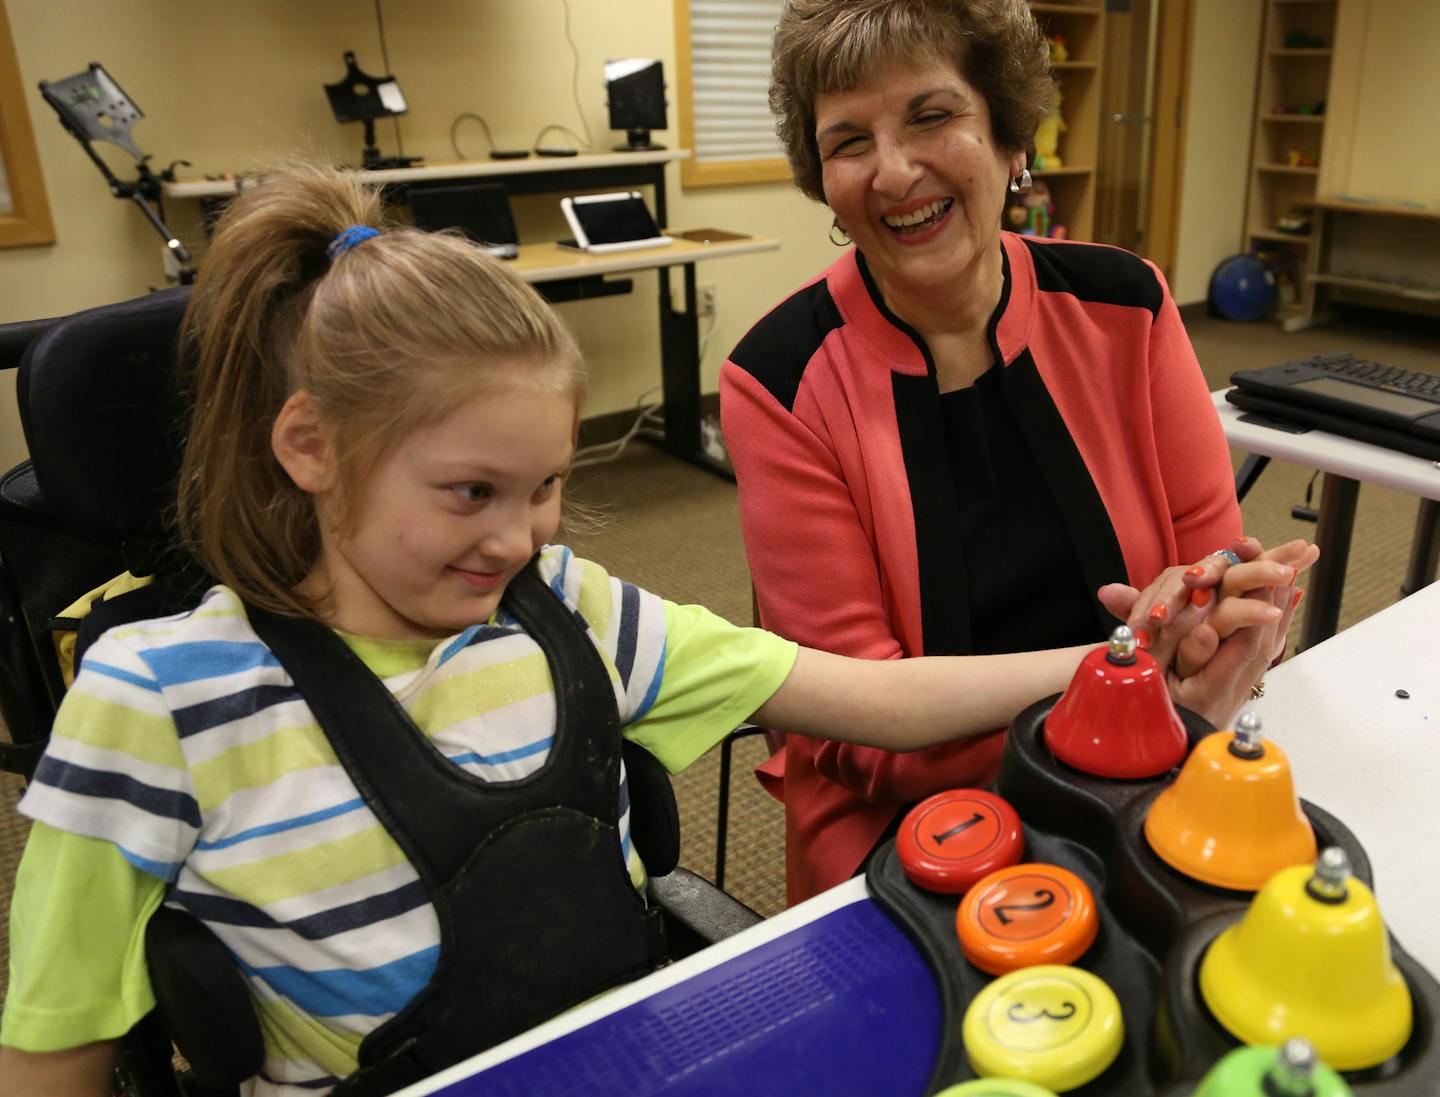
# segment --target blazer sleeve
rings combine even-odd
[[[872,536],[862,522],[840,464],[828,440],[806,425],[746,370],[728,361],[720,375],[722,429],[737,477],[742,528],[761,625],[807,647],[865,659],[901,658],[906,654],[891,624]],[[827,740],[815,744],[816,770],[862,798],[877,803],[909,803],[948,785],[950,776],[964,784],[974,773],[970,739],[906,755]]]
[[[1161,476],[1165,482],[1179,563],[1190,563],[1218,549],[1227,548],[1243,529],[1228,446],[1222,427],[1213,406],[1206,380],[1162,273],[1149,262],[1162,290],[1161,307],[1152,326],[1149,351],[1151,380],[1151,411]]]

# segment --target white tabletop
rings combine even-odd
[[[1405,491],[1426,498],[1440,500],[1440,464],[1369,443],[1314,429],[1298,434],[1240,421],[1246,412],[1225,400],[1226,388],[1211,394],[1229,444],[1238,449],[1288,461],[1352,479]]]
[[[366,182],[375,184],[401,183],[514,175],[665,163],[690,158],[689,149],[655,151],[583,153],[568,157],[543,157],[534,155],[519,159],[440,162],[409,167],[362,171],[357,174]],[[163,184],[163,193],[166,198],[187,199],[226,197],[237,193],[257,180],[251,177],[231,180],[179,180]]]
[[[1440,792],[1440,583],[1435,583],[1296,656],[1267,674],[1265,696],[1251,707],[1263,719],[1265,731],[1288,755],[1299,795],[1335,816],[1353,832],[1371,860],[1379,908],[1397,939],[1428,971],[1440,973],[1440,936],[1435,927],[1436,910],[1440,910],[1440,813],[1435,809]],[[1395,696],[1398,688],[1409,692],[1408,700]]]
[[[534,283],[581,277],[622,273],[690,263],[705,259],[776,250],[780,245],[778,240],[762,237],[744,237],[740,239],[709,242],[693,241],[676,236],[669,245],[599,254],[590,254],[552,242],[520,245],[517,257],[506,264],[526,281]]]

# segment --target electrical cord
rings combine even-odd
[[[572,74],[572,97],[576,106],[577,114],[585,131],[583,146],[587,150],[593,148],[593,139],[580,99],[578,88],[578,80],[581,58],[571,30],[571,13],[569,0],[562,0],[564,16],[564,35],[573,55]],[[581,139],[577,133],[565,126],[556,124],[547,126],[540,131],[531,145],[538,149],[545,134],[556,131],[566,133],[580,145]]]
[[[646,405],[643,401],[662,386],[656,385],[642,392],[636,403],[639,413],[624,435],[618,439],[577,450],[571,468],[580,468],[611,461],[619,457],[634,438],[644,433],[648,436],[660,437],[656,424],[663,427],[663,404],[658,402]]]
[[[461,151],[456,136],[459,126],[464,120],[471,119],[479,123],[483,130],[489,149],[493,151],[496,148],[491,131],[485,119],[481,116],[472,112],[463,112],[454,119],[450,128],[450,142],[457,160],[463,161],[468,159]]]
[[[374,0],[375,11],[384,73],[392,76],[392,71],[388,57],[388,49],[384,26],[382,7],[382,0]],[[404,158],[403,142],[398,115],[391,115],[396,141],[398,158]]]

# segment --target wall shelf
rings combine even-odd
[[[1324,114],[1302,114],[1285,108],[1331,102],[1331,65],[1341,0],[1266,0],[1254,119],[1246,225],[1246,250],[1267,253],[1281,286],[1281,301],[1285,308],[1276,310],[1276,318],[1288,323],[1311,315],[1314,287],[1308,276],[1315,271],[1318,214],[1313,212],[1321,168],[1290,163],[1300,157],[1321,165],[1328,120]],[[1305,212],[1312,216],[1311,232],[1305,235],[1283,233],[1275,227],[1282,219]],[[1305,35],[1309,40],[1330,43],[1323,48],[1287,49],[1284,42],[1292,35]]]
[[[1067,128],[1059,137],[1057,152],[1062,167],[1032,171],[1036,179],[1045,182],[1050,192],[1054,224],[1065,226],[1070,239],[1093,240],[1096,196],[1096,168],[1098,162],[1105,37],[1105,6],[1092,0],[1067,3],[1056,0],[1031,0],[1030,7],[1046,36],[1063,36],[1070,57],[1051,66],[1061,95],[1061,113]]]

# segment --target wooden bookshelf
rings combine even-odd
[[[1050,0],[1043,2],[1032,0],[1030,6],[1047,37],[1057,35],[1064,37],[1069,58],[1053,67],[1062,98],[1061,113],[1067,128],[1060,136],[1057,150],[1062,167],[1034,173],[1049,187],[1054,208],[1053,224],[1064,225],[1071,239],[1088,240],[1094,236],[1097,169],[1101,128],[1100,112],[1102,93],[1101,71],[1104,60],[1104,5],[1093,0]]]

